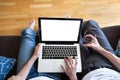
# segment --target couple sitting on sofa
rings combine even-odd
[[[120,68],[120,58],[115,55],[120,55],[120,48],[119,50],[120,42],[117,50],[115,53],[108,41],[101,29],[99,27],[97,23],[91,20],[83,23],[83,25],[81,35],[81,39],[82,39],[82,37],[86,31],[94,31],[94,32],[96,36],[94,37],[93,35],[89,34],[83,36],[88,38],[88,37],[92,39],[93,40],[87,43],[83,43],[83,42],[84,41],[80,40],[81,49],[82,48],[84,48],[84,51],[81,51],[82,57],[83,57],[82,60],[83,72],[85,71],[86,73],[83,78],[82,80],[120,80],[120,72],[119,74]],[[17,71],[17,75],[11,77],[7,80],[23,80],[27,79],[34,80],[38,79],[41,80],[60,80],[60,78],[54,75],[48,74],[41,74],[37,73],[35,66],[35,64],[34,64],[39,55],[38,50],[40,46],[40,42],[35,48],[35,36],[34,29],[35,23],[36,25],[34,18],[30,23],[28,28],[26,29],[22,32],[22,36],[20,48],[18,60]],[[75,64],[71,58],[72,57],[67,57],[69,58],[65,59],[66,67],[64,66],[60,66],[69,78],[71,80],[78,80],[76,73],[77,60]]]

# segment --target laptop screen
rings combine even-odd
[[[40,21],[41,35],[41,41],[60,41],[58,42],[65,41],[77,41],[78,39],[79,33],[81,22],[81,20],[77,19],[63,19],[59,18],[61,19],[55,18],[57,19],[53,18],[55,19],[46,19],[42,18],[44,19],[38,19],[40,20],[39,23]]]

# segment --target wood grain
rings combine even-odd
[[[0,0],[0,34],[1,36],[6,35],[20,35],[20,32],[25,28],[28,26],[30,20],[34,18],[35,20],[36,18],[36,26],[35,30],[37,30],[38,24],[38,20],[37,22],[38,17],[65,17],[69,15],[74,18],[82,18],[85,20],[83,21],[89,20],[91,19],[97,21],[101,28],[102,27],[106,27],[116,25],[120,25],[120,0]]]

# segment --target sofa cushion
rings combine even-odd
[[[5,80],[10,71],[13,67],[14,63],[15,63],[16,59],[12,58],[8,58],[6,57],[0,56],[0,80]]]
[[[116,50],[116,48],[118,41],[120,37],[120,25],[115,25],[117,26],[111,26],[103,28],[102,29],[107,38],[114,50]]]
[[[20,42],[21,37],[19,36],[0,36],[0,47],[1,45],[0,50],[0,56],[3,56],[17,59],[19,50]]]

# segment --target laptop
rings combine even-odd
[[[38,18],[39,28],[39,41],[41,45],[41,46],[39,50],[40,54],[38,60],[38,72],[43,73],[62,73],[64,72],[61,67],[61,65],[67,66],[66,65],[64,59],[65,58],[68,56],[70,56],[74,62],[76,58],[78,62],[77,68],[77,72],[81,72],[82,68],[81,63],[81,58],[79,42],[81,26],[83,20],[79,18],[54,18],[44,17],[40,17]]]

